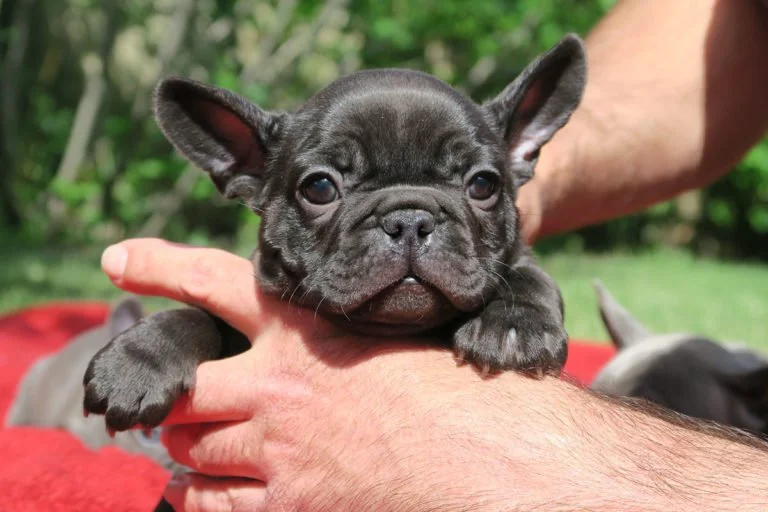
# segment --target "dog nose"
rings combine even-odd
[[[380,223],[383,230],[394,240],[405,240],[420,243],[424,241],[435,229],[435,220],[432,214],[424,210],[410,209],[404,210],[396,210],[389,213],[382,217]]]

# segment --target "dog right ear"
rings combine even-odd
[[[227,198],[240,197],[253,208],[258,208],[258,197],[262,189],[267,162],[288,116],[263,110],[246,99],[230,91],[184,78],[170,77],[161,81],[155,89],[154,100],[154,113],[160,129],[177,150],[194,164],[207,172],[219,191]]]
[[[550,50],[539,57],[525,68],[515,80],[490,102],[485,103],[484,108],[498,131],[508,144],[509,160],[515,184],[519,187],[532,178],[541,148],[566,124],[581,101],[586,82],[587,67],[585,49],[582,40],[573,33],[564,37]]]

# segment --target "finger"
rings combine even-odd
[[[178,399],[163,425],[198,423],[207,423],[227,421],[241,421],[249,419],[255,415],[261,394],[262,383],[264,379],[259,378],[261,373],[254,363],[250,351],[230,358],[202,363],[197,369],[195,387]]]
[[[256,284],[254,267],[250,261],[221,250],[186,246],[157,239],[133,239],[112,246],[106,249],[102,257],[102,269],[116,285],[124,290],[144,295],[160,296],[201,307],[222,319],[251,338],[255,335],[265,315],[265,305],[273,302],[260,293]]]
[[[198,424],[172,426],[165,430],[162,436],[163,442],[173,460],[200,473],[213,476],[231,476],[263,480],[265,475],[264,462],[261,455],[261,450],[263,435],[261,422],[254,420],[241,422]]]
[[[214,478],[191,473],[176,477],[170,481],[164,492],[164,497],[176,511],[193,512],[259,512],[266,511],[266,488],[264,483],[260,481],[236,478]]]

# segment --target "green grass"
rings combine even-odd
[[[768,349],[768,265],[740,264],[698,259],[685,252],[669,251],[652,251],[638,255],[612,254],[603,256],[591,255],[559,255],[542,258],[543,265],[560,284],[566,306],[566,326],[571,336],[600,340],[609,340],[598,315],[592,280],[598,277],[623,306],[653,332],[690,332],[711,336],[721,340],[742,341],[752,346]]]
[[[599,277],[622,304],[654,332],[695,332],[723,339],[742,341],[754,346],[768,349],[768,265],[749,265],[700,260],[684,252],[653,251],[637,255],[619,254],[603,255],[559,255],[544,257],[540,261],[561,285],[566,305],[566,326],[571,336],[596,340],[608,340],[598,315],[591,281]],[[74,250],[22,250],[5,247],[0,250],[0,313],[47,301],[81,299],[113,300],[121,294],[99,270],[100,248]],[[160,299],[148,299],[146,305],[149,310],[167,307],[171,302]]]

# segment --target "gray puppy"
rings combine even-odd
[[[569,35],[536,60],[494,99],[480,106],[438,79],[416,71],[393,69],[365,71],[343,77],[315,95],[293,114],[268,112],[230,91],[179,78],[167,78],[157,86],[154,102],[156,119],[165,135],[183,155],[206,172],[224,196],[241,200],[262,216],[258,254],[253,256],[259,286],[268,293],[290,298],[346,329],[369,335],[398,336],[418,334],[451,343],[457,356],[488,372],[511,369],[558,373],[566,360],[567,342],[560,292],[551,278],[537,265],[518,235],[517,189],[532,177],[540,149],[568,120],[582,97],[586,74],[584,47],[579,37]],[[196,367],[203,361],[233,355],[249,348],[249,340],[219,319],[199,309],[188,308],[153,314],[118,336],[92,359],[84,378],[86,411],[105,415],[107,425],[115,430],[158,425],[167,415],[176,399],[193,386]]]
[[[594,390],[615,396],[640,397],[687,415],[749,430],[754,432],[768,434],[768,359],[737,344],[721,344],[712,339],[690,334],[676,334],[654,335],[639,323],[626,309],[622,307],[600,282],[596,280],[595,287],[602,319],[618,351],[616,355],[598,374],[591,386]]]
[[[89,448],[96,449],[109,445],[116,445],[130,452],[146,455],[173,472],[178,472],[183,468],[172,460],[159,440],[158,430],[147,432],[140,430],[130,430],[111,436],[105,431],[103,418],[95,416],[85,417],[82,413],[84,394],[81,377],[95,353],[102,348],[112,339],[139,321],[143,316],[142,307],[134,297],[128,297],[121,300],[114,306],[104,324],[86,331],[74,338],[60,350],[36,361],[21,380],[18,391],[6,417],[6,425],[57,428],[68,431],[77,437]]]

